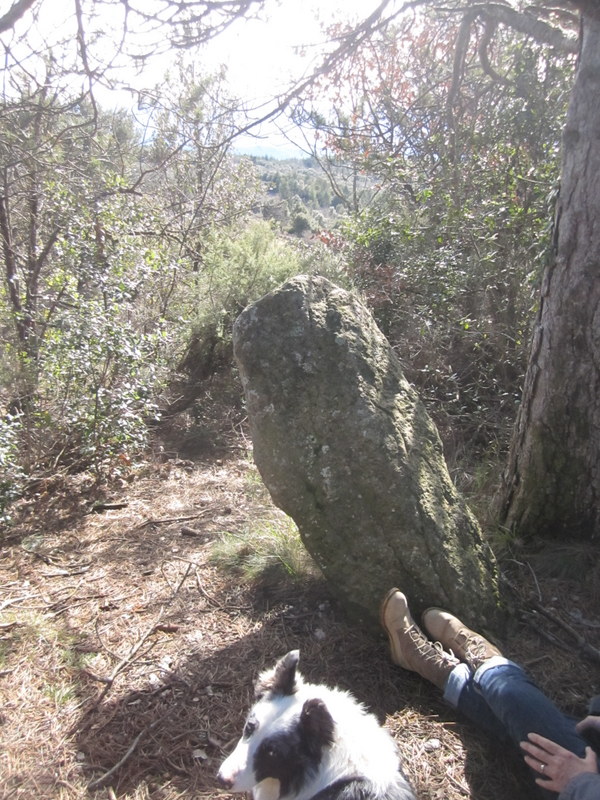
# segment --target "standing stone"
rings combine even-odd
[[[251,305],[239,316],[234,327],[234,350],[245,391],[256,464],[275,504],[292,517],[309,552],[350,614],[369,624],[376,622],[382,595],[394,585],[404,590],[416,613],[433,604],[453,610],[469,624],[492,625],[500,619],[496,563],[477,523],[449,477],[438,432],[417,395],[405,379],[396,356],[370,314],[356,296],[319,277],[299,276]]]

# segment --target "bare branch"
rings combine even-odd
[[[508,79],[501,75],[493,68],[489,59],[488,50],[489,45],[493,37],[497,27],[497,22],[494,20],[486,19],[484,25],[484,32],[478,50],[479,59],[483,70],[489,76],[496,82],[509,87],[511,83]]]
[[[529,9],[524,12],[519,12],[507,5],[496,3],[483,3],[472,6],[482,17],[491,19],[496,22],[507,26],[534,39],[538,42],[549,45],[566,54],[578,52],[578,36],[569,36],[557,27],[547,23],[536,16]]]
[[[356,52],[372,35],[388,26],[393,20],[408,10],[427,4],[428,0],[410,0],[404,3],[401,8],[384,17],[384,12],[392,0],[382,0],[379,6],[361,23],[350,31],[337,38],[339,44],[332,52],[325,56],[321,64],[312,71],[309,76],[297,82],[277,101],[275,106],[261,117],[250,122],[231,135],[227,141],[231,141],[238,136],[252,131],[264,123],[280,116],[310,87],[321,77],[327,74],[336,66]]]
[[[5,13],[0,19],[0,34],[14,27],[18,20],[34,5],[37,0],[17,0],[8,12]]]
[[[2,240],[7,286],[13,309],[17,314],[21,314],[22,310],[22,306],[18,286],[18,276],[15,252],[13,247],[12,240],[7,202],[5,196],[0,196],[0,232],[2,236]]]
[[[75,0],[75,4],[77,23],[77,40],[80,54],[83,66],[88,82],[88,88],[90,101],[93,109],[94,121],[96,123],[98,114],[93,89],[95,81],[95,77],[90,67],[88,57],[83,18],[81,0]]]

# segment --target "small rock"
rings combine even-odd
[[[441,748],[441,742],[438,738],[433,738],[425,741],[424,748],[425,752],[432,752]]]

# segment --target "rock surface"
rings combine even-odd
[[[398,586],[406,593],[416,613],[433,604],[452,610],[470,624],[494,626],[500,619],[496,563],[477,523],[449,477],[438,433],[417,395],[404,377],[397,358],[370,314],[357,297],[320,277],[298,276],[245,309],[234,326],[234,349],[244,385],[256,464],[275,504],[295,520],[305,545],[348,612],[368,624],[377,623],[380,601],[389,587]]]

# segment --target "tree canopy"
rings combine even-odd
[[[505,451],[518,404],[540,284],[553,260],[552,213],[559,189],[561,136],[580,39],[578,28],[597,13],[593,2],[543,4],[432,2],[383,0],[358,24],[337,23],[330,30],[319,61],[270,104],[254,111],[227,90],[226,73],[203,70],[198,48],[235,23],[262,12],[263,0],[198,1],[72,0],[52,26],[48,0],[16,0],[0,19],[5,56],[0,124],[3,165],[0,210],[4,283],[2,295],[3,398],[9,411],[2,424],[3,460],[15,473],[62,462],[71,447],[75,461],[103,465],[138,441],[161,406],[182,407],[161,395],[196,351],[211,365],[235,314],[253,295],[285,277],[277,238],[286,243],[289,267],[322,270],[362,292],[442,428],[450,453]],[[326,180],[310,184],[281,172],[267,176],[231,150],[239,134],[286,117]],[[154,54],[176,53],[159,85],[132,87],[132,77]],[[106,91],[127,88],[137,103],[128,110],[108,101]],[[13,458],[24,437],[31,443],[29,462]],[[59,417],[66,425],[56,439],[46,433]],[[62,437],[76,429],[66,450]]]

